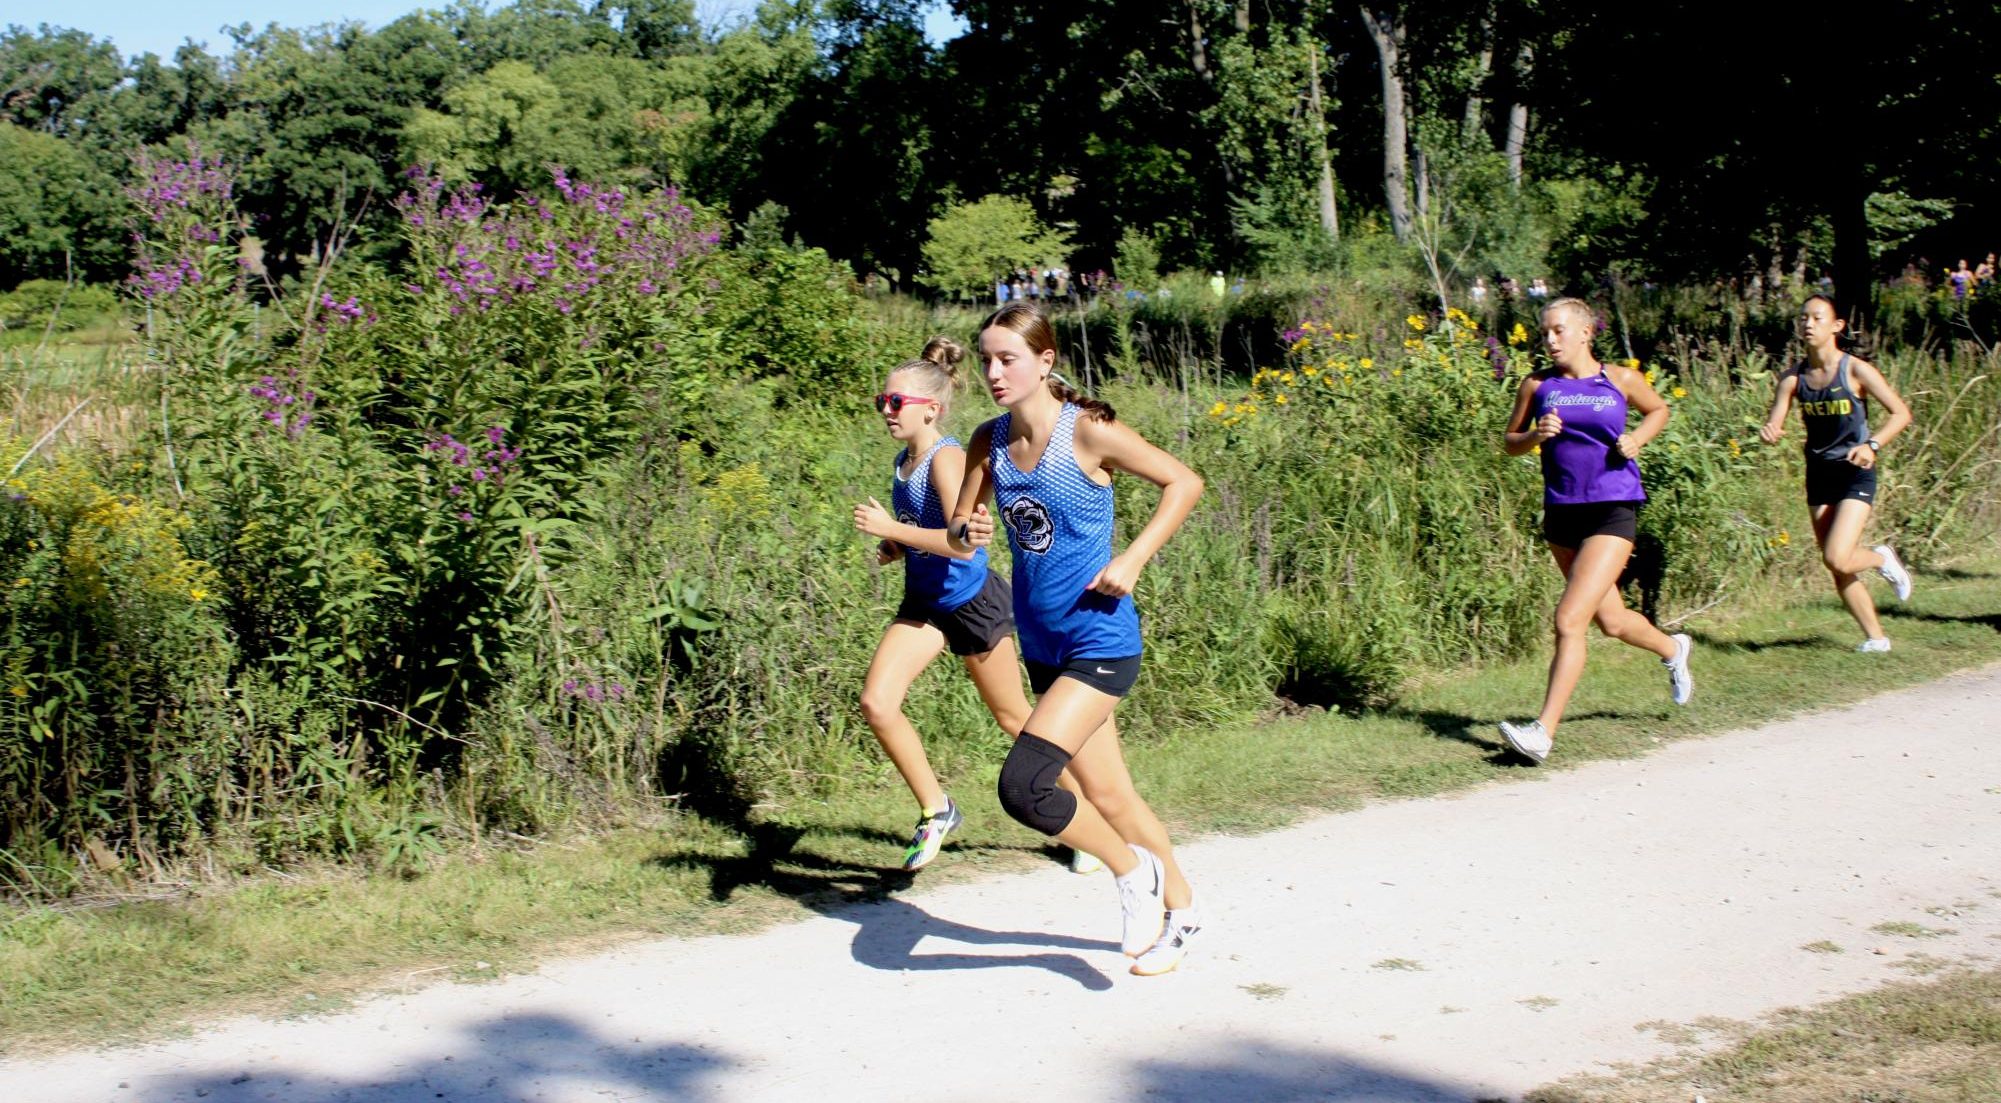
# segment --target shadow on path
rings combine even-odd
[[[1282,1046],[1240,1046],[1221,1053],[1201,1056],[1181,1055],[1138,1063],[1135,1073],[1138,1085],[1128,1098],[1171,1103],[1203,1103],[1254,1100],[1265,1103],[1380,1103],[1393,1100],[1399,1103],[1463,1103],[1480,1098],[1461,1088],[1333,1054]]]
[[[375,1072],[338,1077],[286,1069],[266,1060],[202,1075],[138,1079],[118,1097],[138,1103],[166,1103],[199,1099],[206,1103],[468,1103],[591,1096],[700,1101],[718,1098],[716,1078],[740,1063],[732,1057],[693,1046],[608,1038],[564,1016],[537,1013],[498,1016],[453,1035],[440,1035],[433,1054]]]
[[[919,943],[929,937],[972,946],[1018,946],[1117,954],[1119,947],[1114,942],[1039,932],[993,932],[938,918],[909,902],[891,897],[862,902],[811,905],[822,914],[858,926],[850,949],[855,962],[883,971],[923,971],[1009,968],[1046,969],[1094,991],[1110,990],[1113,982],[1103,972],[1074,954],[1055,952],[1020,954],[978,954],[962,952],[914,953]]]

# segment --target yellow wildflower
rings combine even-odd
[[[1364,370],[1373,369],[1374,363],[1373,358],[1365,357],[1359,361],[1359,367]]]
[[[1279,381],[1284,384],[1290,385],[1295,381],[1295,377],[1294,373],[1289,371],[1282,373],[1279,377]]]
[[[204,600],[208,595],[208,591],[204,588],[198,586],[190,589],[190,595],[191,599],[197,602]]]
[[[1650,385],[1654,383],[1656,378],[1656,373],[1654,369],[1648,369],[1644,374],[1645,381]]]
[[[10,688],[11,694],[16,697],[28,697],[29,691],[25,685],[17,684]]]
[[[1508,336],[1507,341],[1510,346],[1519,346],[1529,341],[1529,335],[1522,323],[1516,322]]]
[[[1739,441],[1735,438],[1731,438],[1728,442],[1730,453],[1733,459],[1741,457],[1741,449]]]
[[[1636,358],[1628,358],[1622,362],[1625,367],[1632,369],[1639,369],[1641,365],[1641,361]],[[1649,368],[1649,376],[1651,377],[1653,371]]]
[[[1288,403],[1288,396],[1282,393],[1275,396],[1274,400],[1275,404],[1283,405]]]
[[[1424,317],[1414,313],[1407,316],[1406,321],[1408,326],[1414,331],[1423,332],[1426,328],[1426,323]]]
[[[1681,399],[1687,397],[1688,392],[1684,387],[1676,386],[1670,392],[1672,396],[1677,399]]]
[[[1423,348],[1423,343],[1420,339],[1414,338],[1406,338],[1403,343],[1403,347],[1408,350],[1416,350]]]

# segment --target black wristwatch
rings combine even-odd
[[[1882,442],[1876,438],[1872,437],[1865,442],[1874,452],[1880,453],[1882,446]]]

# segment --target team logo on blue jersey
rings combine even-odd
[[[1015,541],[1022,550],[1039,554],[1047,551],[1053,543],[1053,526],[1047,508],[1033,497],[1024,496],[1017,499],[1003,511],[1003,519],[1013,534]]]
[[[909,511],[898,511],[896,518],[899,523],[914,526],[919,524],[919,517],[915,514]]]

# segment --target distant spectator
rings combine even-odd
[[[1528,296],[1533,300],[1540,301],[1546,299],[1549,295],[1549,289],[1542,277],[1534,277],[1528,290]]]
[[[1472,303],[1476,308],[1484,307],[1488,297],[1489,290],[1482,276],[1476,276],[1469,290],[1469,296]]]
[[[1962,258],[1958,263],[1957,268],[1948,273],[1948,279],[1952,287],[1954,297],[1958,299],[1964,299],[1972,288],[1974,278],[1974,274],[1970,268],[1967,260]]]
[[[1997,258],[1995,253],[1990,252],[1986,257],[1975,269],[1975,278],[1976,284],[1983,288],[1995,280],[1997,271]]]
[[[995,294],[996,305],[1005,305],[1010,299],[1010,288],[1006,279],[1002,277],[996,279],[994,288]]]
[[[1214,297],[1220,300],[1227,295],[1227,283],[1222,271],[1214,271],[1209,280],[1209,287]]]

